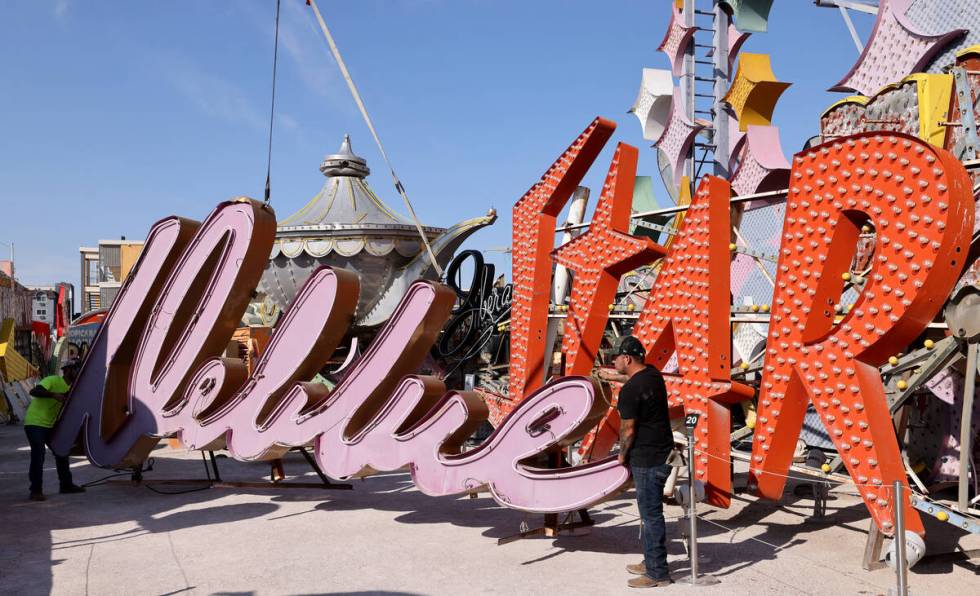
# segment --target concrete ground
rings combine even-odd
[[[496,539],[516,533],[523,519],[535,526],[541,518],[498,507],[490,498],[430,498],[414,489],[407,474],[397,472],[354,482],[354,490],[212,488],[179,494],[161,494],[149,490],[176,491],[193,487],[157,484],[163,478],[205,478],[200,455],[159,447],[146,485],[100,484],[79,495],[59,495],[51,457],[46,463],[47,502],[27,502],[28,451],[21,426],[0,427],[0,592],[7,594],[325,594],[330,593],[431,594],[494,593],[627,594],[625,564],[639,561],[638,520],[632,491],[591,511],[598,524],[588,535],[525,539],[498,547]],[[886,594],[896,581],[890,568],[867,573],[860,566],[869,517],[857,498],[841,492],[828,505],[824,520],[811,521],[812,501],[796,499],[789,487],[786,500],[775,504],[737,495],[729,511],[702,507],[700,569],[720,579],[721,584],[697,590],[717,594]],[[980,590],[980,562],[955,555],[924,561],[910,572],[912,593],[975,594]],[[676,580],[684,578],[689,566],[680,534],[680,507],[667,505],[670,565]],[[930,525],[929,551],[980,547],[975,536],[952,536],[949,526]],[[222,479],[256,481],[268,477],[268,464],[248,464],[220,458]],[[93,482],[109,473],[74,457],[73,472],[77,483]],[[308,472],[305,481],[315,480],[302,458],[292,453],[286,460],[287,475]],[[655,593],[690,594],[693,589],[680,583]]]

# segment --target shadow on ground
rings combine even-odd
[[[11,539],[0,543],[0,585],[23,586],[18,593],[50,593],[52,586],[52,569],[63,561],[58,551],[183,529],[253,519],[273,520],[308,515],[310,523],[326,522],[321,516],[328,512],[371,509],[396,513],[395,521],[405,524],[447,524],[480,530],[484,537],[494,540],[519,533],[522,522],[531,527],[539,526],[543,518],[499,506],[484,493],[477,497],[429,497],[415,489],[408,473],[386,473],[351,482],[354,490],[330,490],[272,485],[268,488],[207,488],[207,466],[195,456],[159,447],[154,471],[146,473],[143,485],[129,483],[126,477],[112,479],[118,483],[95,485],[84,495],[52,495],[48,502],[36,503],[26,501],[26,472],[28,457],[21,427],[0,427],[0,526]],[[863,543],[869,517],[860,502],[845,498],[828,502],[824,519],[812,519],[812,501],[794,496],[790,482],[783,502],[760,501],[736,495],[733,500],[733,512],[704,507],[700,511],[699,536],[712,541],[700,543],[700,571],[723,577],[780,556],[781,551],[808,542],[808,535],[832,525],[854,532],[854,540]],[[522,563],[529,566],[573,552],[640,554],[639,525],[631,490],[619,498],[596,505],[589,511],[598,526],[582,535],[561,535],[556,538],[528,538],[551,541],[553,551]],[[680,577],[689,571],[684,540],[687,522],[678,506],[666,506],[672,573]],[[269,463],[241,462],[218,458],[223,481],[261,481],[268,478]],[[977,566],[962,557],[924,561],[914,573],[947,573],[954,564],[977,572]],[[298,454],[288,454],[285,465],[291,480],[317,481],[310,468]],[[104,532],[81,539],[51,541],[59,530],[85,527],[105,528]],[[108,472],[82,464],[72,468],[78,483],[96,481]],[[245,503],[212,503],[229,494],[262,494],[267,500]],[[165,484],[162,479],[201,479],[201,486]],[[277,514],[286,503],[310,503],[302,511]],[[45,471],[48,488],[56,486],[53,468]],[[772,513],[790,514],[790,522],[774,522]],[[114,531],[113,525],[137,525]],[[486,548],[509,548],[489,543]],[[859,560],[852,571],[861,573]],[[365,592],[391,595],[399,592]]]

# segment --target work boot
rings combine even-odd
[[[46,499],[45,495],[39,491],[34,492],[30,492],[29,500],[34,501],[45,501]]]
[[[630,564],[626,566],[626,570],[631,574],[636,575],[646,575],[646,570],[645,563],[641,562],[636,564]]]
[[[668,586],[674,582],[670,578],[654,579],[646,575],[641,576],[628,581],[628,586],[632,588],[651,588]]]
[[[72,484],[72,485],[63,486],[59,489],[61,494],[73,494],[85,492],[86,489],[84,487]]]

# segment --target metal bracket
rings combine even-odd
[[[955,90],[957,95],[961,121],[964,134],[962,153],[957,156],[962,160],[971,160],[976,159],[980,150],[980,137],[977,132],[977,125],[974,111],[977,104],[974,99],[967,71],[961,67],[953,67],[951,70],[954,78]]]
[[[846,7],[842,5],[838,5],[839,11],[852,38],[859,54],[861,54],[864,50],[864,45],[857,33]]]
[[[862,567],[866,570],[870,571],[880,569],[885,567],[885,563],[881,561],[881,555],[884,539],[884,535],[877,526],[876,522],[872,519],[870,523],[868,535],[863,556]]]
[[[952,337],[947,337],[935,344],[933,348],[929,351],[933,353],[912,375],[907,381],[907,386],[893,393],[887,394],[890,411],[894,414],[905,402],[908,398],[941,369],[946,367],[952,358],[961,357],[956,339]],[[902,366],[902,362],[895,366],[881,370],[883,375],[894,373],[896,368]],[[906,358],[917,358],[922,355],[918,351],[906,356]]]
[[[814,499],[814,504],[813,513],[811,519],[819,520],[826,518],[826,506],[829,496],[829,483],[821,481],[816,481],[811,483]]]
[[[677,228],[651,223],[641,219],[637,219],[632,222],[636,226],[641,228],[648,229],[672,235],[677,234],[678,232]]]
[[[974,534],[980,534],[980,522],[973,518],[964,516],[953,509],[940,504],[922,499],[913,494],[910,499],[911,505],[916,509],[935,517],[940,520],[950,524]]]
[[[945,351],[947,347],[944,343],[945,339],[939,342],[931,349],[922,348],[908,353],[901,357],[896,365],[887,364],[880,367],[880,374],[885,377],[893,376],[920,366],[934,358],[937,353],[936,346]]]
[[[838,7],[845,8],[869,14],[877,14],[879,7],[877,2],[871,1],[843,0],[814,0],[815,5],[819,7]]]
[[[759,259],[774,263],[778,263],[778,260],[777,256],[771,255],[742,246],[738,246],[733,252],[750,256]]]

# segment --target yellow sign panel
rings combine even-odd
[[[731,106],[739,122],[739,130],[745,133],[750,125],[770,126],[776,103],[783,92],[789,87],[790,83],[778,81],[773,73],[769,54],[743,53],[739,61],[739,65],[731,86],[723,100]]]

